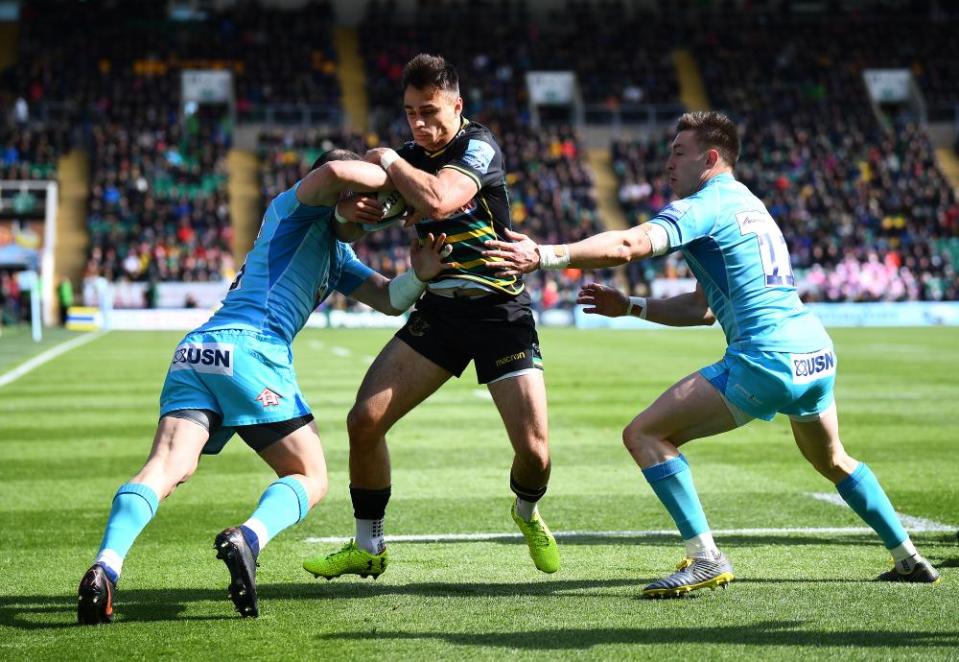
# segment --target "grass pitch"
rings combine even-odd
[[[352,534],[344,419],[369,360],[390,336],[385,331],[307,330],[295,347],[300,382],[317,418],[330,469],[330,496],[300,525],[283,533],[260,555],[261,618],[240,620],[226,595],[227,573],[211,546],[218,530],[245,520],[272,474],[238,438],[219,456],[204,459],[195,477],[164,503],[127,558],[117,600],[118,622],[94,628],[75,626],[76,585],[95,554],[115,488],[142,466],[155,425],[160,385],[179,333],[113,333],[66,353],[0,390],[0,574],[0,659],[139,658],[377,659],[702,658],[955,658],[959,639],[959,553],[954,532],[919,532],[913,539],[944,575],[938,587],[885,585],[871,580],[888,566],[888,556],[873,536],[808,530],[863,526],[850,510],[809,496],[835,491],[800,458],[782,418],[685,447],[711,525],[715,530],[753,529],[716,538],[736,566],[737,578],[728,591],[700,592],[682,600],[648,601],[637,597],[645,583],[670,571],[683,552],[677,535],[613,535],[604,532],[672,529],[671,522],[621,445],[619,432],[635,413],[675,380],[722,355],[722,335],[714,330],[635,332],[542,330],[549,389],[553,477],[541,510],[554,532],[584,532],[560,541],[563,568],[551,577],[536,572],[520,540],[391,543],[391,567],[378,582],[353,578],[316,582],[300,568],[301,558],[339,546],[307,540]],[[959,526],[957,447],[959,443],[959,333],[954,329],[834,330],[840,365],[837,394],[844,441],[852,455],[869,462],[900,512],[934,522]],[[496,411],[469,369],[463,379],[451,382],[396,427],[390,437],[395,474],[386,532],[407,535],[510,533],[508,471],[511,454]],[[37,352],[27,335],[5,332],[0,339],[0,373]]]

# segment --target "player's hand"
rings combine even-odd
[[[442,233],[437,236],[429,233],[425,239],[413,238],[410,247],[410,261],[413,269],[418,279],[424,282],[431,280],[446,268],[443,258],[450,253],[445,248],[446,234]]]
[[[364,156],[365,161],[379,166],[381,163],[381,158],[384,153],[390,149],[390,148],[381,147],[368,150]]]
[[[339,214],[351,222],[360,223],[377,223],[383,220],[384,209],[375,196],[361,195],[356,195],[340,201],[337,205],[336,209]]]
[[[577,298],[577,303],[587,306],[583,312],[590,314],[597,314],[609,317],[618,317],[626,314],[629,303],[627,295],[614,288],[596,283],[589,283],[582,287]]]
[[[484,244],[486,248],[482,253],[484,257],[494,258],[498,261],[495,265],[499,269],[495,275],[501,277],[516,276],[534,271],[540,266],[540,257],[536,243],[526,235],[506,229],[505,234],[512,242],[493,240],[486,241]]]

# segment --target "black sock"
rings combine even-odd
[[[355,519],[378,520],[383,519],[385,515],[385,510],[391,495],[391,487],[389,486],[383,489],[375,490],[360,488],[356,488],[350,485],[350,491],[354,512]]]
[[[534,503],[541,499],[545,494],[547,490],[547,486],[543,486],[539,488],[531,488],[520,485],[511,473],[510,480],[510,489],[520,498],[529,502]]]

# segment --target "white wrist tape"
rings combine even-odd
[[[629,303],[626,312],[627,316],[632,316],[634,309],[639,307],[640,311],[639,317],[642,319],[647,319],[647,299],[644,297],[634,296],[636,297],[629,297]]]
[[[386,172],[392,164],[400,158],[399,154],[395,150],[387,148],[382,154],[380,160],[380,165]]]
[[[390,280],[388,287],[390,304],[395,310],[404,311],[410,308],[414,302],[418,300],[420,296],[426,288],[426,283],[419,280],[412,269],[410,269]]]
[[[335,219],[338,223],[345,224],[351,222],[339,212],[338,205],[334,206],[334,215]]]
[[[651,256],[658,256],[664,255],[669,249],[669,240],[667,232],[663,227],[656,223],[648,223],[644,225],[646,233],[651,245]]]
[[[543,245],[537,246],[537,250],[540,256],[540,263],[539,268],[545,270],[554,270],[566,268],[570,262],[569,248],[565,245]]]

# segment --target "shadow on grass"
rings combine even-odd
[[[329,582],[323,580],[259,585],[258,590],[262,611],[269,613],[271,601],[290,601],[307,602],[368,599],[390,596],[411,596],[423,598],[500,598],[511,600],[519,596],[538,597],[574,597],[578,600],[610,598],[643,600],[639,591],[655,577],[632,577],[626,578],[587,580],[548,580],[514,583],[428,582],[395,584],[350,578]],[[224,589],[175,588],[118,590],[116,601],[118,622],[188,621],[193,622],[238,619]],[[0,596],[0,625],[20,630],[54,630],[76,626],[75,593],[59,595]],[[735,580],[733,587],[742,584],[835,584],[860,585],[873,582],[871,578],[859,580],[832,578],[783,578],[757,577]],[[590,644],[635,641],[657,643],[668,640],[657,638],[657,630],[608,630],[611,641],[597,640]],[[187,613],[193,603],[216,603],[209,609],[218,613]],[[780,633],[798,636],[801,645],[809,645],[804,638],[810,639],[824,633],[790,632]],[[685,601],[705,599],[712,593],[701,591],[683,597]],[[439,637],[435,634],[411,635],[400,632],[399,638]],[[452,642],[466,645],[490,645],[478,639],[474,641]],[[696,634],[702,630],[690,630],[689,642],[699,641]],[[909,633],[895,636],[911,637],[924,635],[920,633]],[[788,642],[756,641],[763,645]],[[739,641],[737,635],[730,635],[729,641]],[[495,644],[521,648],[518,644]],[[346,638],[353,636],[347,633],[335,636]],[[726,643],[726,639],[716,638],[717,643]],[[479,637],[465,634],[448,636]],[[531,635],[522,633],[523,641]],[[622,587],[631,589],[624,594]],[[800,623],[789,627],[800,628]],[[671,641],[685,642],[682,638]]]
[[[129,621],[150,622],[177,620],[196,621],[213,621],[236,618],[232,604],[226,596],[226,590],[198,589],[142,590],[119,591],[116,600],[117,622]],[[0,596],[0,625],[22,630],[53,630],[76,626],[76,593],[58,596],[44,595]],[[190,603],[218,600],[223,603],[223,615],[185,615]]]
[[[588,649],[598,645],[619,644],[646,645],[677,644],[722,644],[757,646],[831,647],[877,649],[955,647],[959,642],[959,632],[849,630],[828,632],[816,629],[804,629],[803,621],[772,621],[745,625],[701,627],[637,628],[596,628],[480,633],[394,632],[373,629],[348,633],[337,633],[318,636],[320,640],[437,640],[463,646],[552,651]]]
[[[610,593],[594,592],[598,589],[626,586],[643,587],[650,579],[631,579],[547,581],[527,583],[418,583],[397,585],[367,581],[346,581],[313,583],[265,584],[257,587],[262,609],[269,609],[270,600],[291,600],[302,601],[363,599],[394,595],[425,597],[491,597],[514,598],[519,595],[534,596],[562,595],[565,591],[590,591],[590,597],[609,597]],[[214,621],[238,618],[225,589],[145,589],[121,590],[117,592],[115,605],[118,621],[143,622],[180,620],[189,621]],[[75,594],[57,596],[45,595],[0,596],[0,625],[22,630],[57,629],[76,626]],[[218,602],[223,615],[200,614],[191,616],[186,613],[191,603]]]

